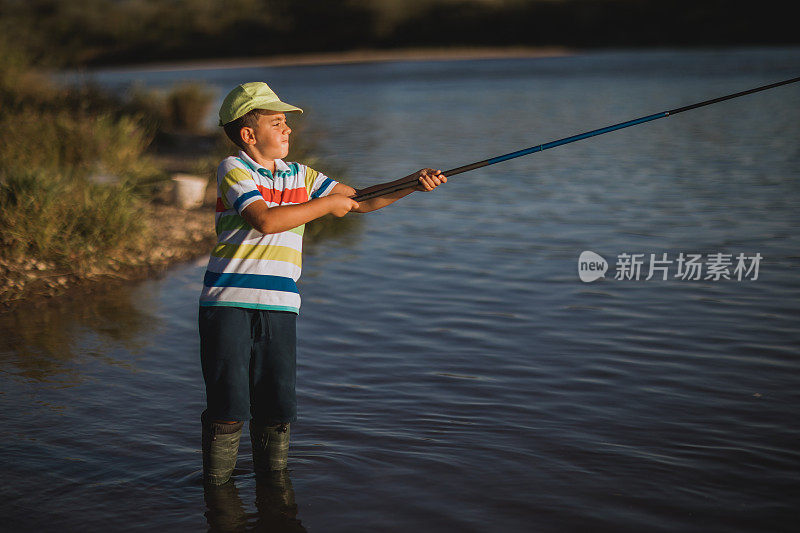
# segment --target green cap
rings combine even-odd
[[[303,113],[302,109],[283,102],[279,98],[275,92],[264,82],[249,82],[235,87],[225,98],[219,110],[220,127],[239,118],[254,109],[262,109],[277,112],[296,112]]]

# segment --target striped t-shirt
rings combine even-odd
[[[217,169],[217,203],[215,219],[217,242],[211,253],[200,299],[200,306],[227,306],[257,309],[299,312],[300,297],[296,283],[301,273],[302,241],[304,226],[273,234],[263,234],[248,224],[241,215],[243,209],[258,199],[264,199],[269,207],[297,204],[329,194],[337,182],[304,165],[275,160],[276,170],[275,175],[257,163],[241,150],[237,157],[229,157],[223,160]]]

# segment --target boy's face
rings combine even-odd
[[[292,130],[289,127],[286,121],[286,117],[284,113],[270,113],[259,116],[258,124],[252,129],[252,134],[248,135],[245,131],[251,128],[243,128],[242,135],[249,137],[244,139],[247,144],[249,144],[264,157],[271,159],[280,159],[284,158],[288,155],[289,147],[289,136]]]

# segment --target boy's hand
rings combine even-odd
[[[440,185],[447,182],[447,178],[443,175],[441,170],[427,168],[421,170],[417,173],[419,182],[416,188],[417,191],[430,192]]]
[[[347,196],[342,194],[331,194],[326,197],[328,198],[330,203],[330,213],[337,217],[343,217],[352,210],[358,209],[359,205],[358,202]]]

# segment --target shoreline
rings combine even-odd
[[[427,61],[452,61],[497,59],[562,57],[576,54],[576,50],[561,46],[537,47],[511,46],[513,47],[469,47],[389,49],[385,50],[367,49],[338,52],[289,54],[271,56],[184,60],[138,64],[94,66],[86,69],[87,71],[106,70],[118,72],[135,72],[139,71],[162,72],[173,72],[203,70],[216,70],[245,68],[337,65],[382,62]]]
[[[98,262],[88,272],[74,273],[65,272],[52,263],[30,259],[13,262],[0,259],[0,276],[3,280],[0,286],[0,315],[12,313],[21,306],[37,308],[53,304],[64,298],[80,298],[99,292],[109,291],[122,284],[146,280],[160,275],[170,268],[199,258],[208,254],[216,241],[213,223],[214,208],[208,198],[200,208],[186,210],[173,205],[150,203],[142,215],[150,221],[158,221],[159,226],[170,229],[161,234],[157,244],[144,250],[128,250]]]

